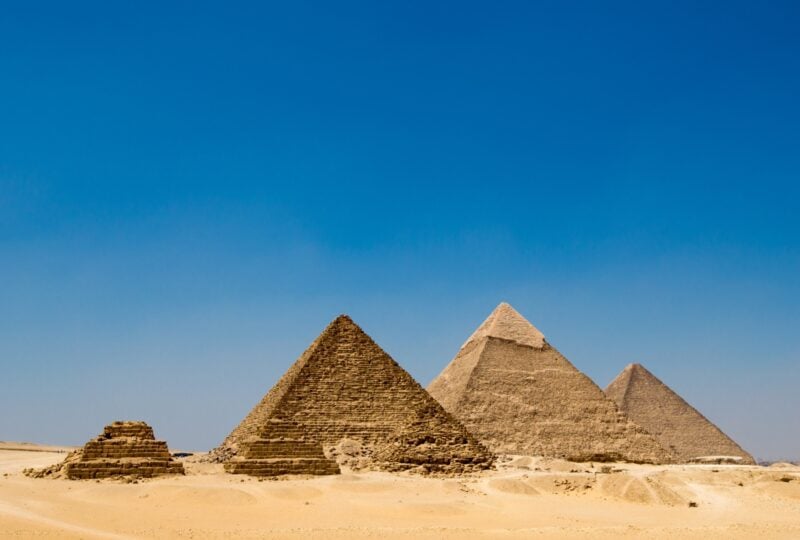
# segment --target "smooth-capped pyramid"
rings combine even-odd
[[[282,446],[280,460],[309,457],[310,444],[318,444],[329,450],[345,440],[359,442],[371,452],[374,467],[385,470],[407,470],[458,472],[488,468],[493,462],[493,455],[469,434],[464,427],[441,407],[420,385],[347,316],[343,315],[336,318],[298,359],[277,383],[213,453],[231,464],[226,467],[232,472],[237,468],[246,473],[248,466],[240,463],[253,457],[253,447],[266,444],[253,441],[277,438],[270,433],[272,423],[293,427],[287,438],[296,442]],[[299,466],[295,473],[320,474],[312,468],[303,472]],[[317,460],[313,466],[324,469],[326,465]],[[272,475],[265,467],[266,472],[253,474]]]
[[[543,334],[506,303],[501,303],[469,338],[452,361],[428,387],[429,392],[472,433],[492,451],[505,454],[539,455],[579,461],[608,461],[619,460],[636,462],[663,463],[671,461],[671,455],[654,438],[619,411],[615,403],[604,395],[601,389],[546,341]]]
[[[606,388],[605,393],[616,402],[621,410],[630,418],[649,432],[666,448],[672,451],[678,460],[688,462],[725,462],[755,464],[754,459],[716,426],[640,364],[629,364]]]
[[[87,442],[82,449],[70,453],[62,463],[40,470],[29,470],[25,473],[35,477],[51,476],[56,477],[65,476],[70,479],[96,479],[125,476],[151,477],[169,474],[184,474],[183,465],[173,459],[165,441],[155,440],[152,428],[143,421],[118,421],[106,426],[99,436]]]

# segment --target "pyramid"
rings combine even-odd
[[[579,461],[622,461],[662,463],[671,461],[671,456],[651,435],[625,417],[595,384],[546,341],[544,335],[508,304],[502,302],[469,338],[452,361],[428,387],[429,392],[472,433],[492,451],[504,454],[540,455]]]
[[[672,451],[679,460],[685,462],[726,462],[755,464],[755,460],[737,444],[711,422],[640,364],[629,364],[606,388],[605,393],[616,402],[621,410],[630,418],[649,432],[666,448]]]
[[[285,438],[296,442],[282,445],[281,455],[271,458],[284,460],[308,458],[312,443],[329,450],[346,440],[359,442],[371,450],[374,468],[393,471],[411,469],[449,473],[489,468],[494,457],[453,418],[402,368],[347,316],[341,315],[330,324],[213,453],[219,459],[229,462],[227,468],[232,472],[239,467],[243,473],[249,467],[240,463],[252,458],[255,441]],[[300,464],[293,470],[309,474],[328,473],[327,465],[317,461],[306,471]],[[282,434],[272,429],[272,425],[291,426],[289,431]],[[272,475],[267,468],[256,474]],[[257,471],[256,463],[249,470]]]
[[[117,421],[105,427],[102,434],[86,443],[84,447],[76,453],[71,454],[64,463],[63,472],[66,477],[72,479],[96,479],[120,476],[131,476],[152,477],[167,474],[184,474],[183,464],[173,460],[168,449],[166,442],[155,440],[152,428],[143,421]]]
[[[255,476],[276,476],[290,474],[310,474],[317,475],[336,474],[340,472],[337,462],[326,458],[321,444],[309,438],[304,428],[297,423],[278,419],[269,419],[259,430],[257,437],[244,441],[238,454],[224,464],[225,471],[235,474],[247,474]]]

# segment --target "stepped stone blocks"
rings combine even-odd
[[[667,463],[673,457],[645,430],[628,419],[592,380],[575,368],[566,358],[547,342],[543,334],[506,303],[501,303],[470,337],[452,361],[428,387],[429,392],[473,434],[491,450],[499,454],[539,455],[578,461],[626,461],[648,463]]]
[[[671,450],[681,462],[755,464],[753,457],[745,451],[711,422],[640,364],[629,364],[606,389],[605,393],[616,402],[621,410],[635,422],[646,429],[665,447]]]
[[[183,464],[173,460],[169,452],[166,442],[155,440],[152,428],[144,422],[115,422],[105,428],[101,435],[87,443],[77,455],[65,462],[64,473],[69,479],[90,479],[132,475],[144,477],[151,477],[166,474],[184,474]]]
[[[327,451],[342,443],[360,444],[369,449],[373,468],[385,470],[409,470],[451,473],[489,468],[493,462],[493,455],[469,434],[462,425],[444,410],[420,385],[347,316],[343,315],[335,319],[213,453],[213,458],[231,463],[229,470],[239,469],[237,461],[257,452],[275,452],[276,459],[306,458],[311,449],[305,444],[315,440]],[[275,441],[269,429],[271,420],[279,420],[297,431],[286,434],[286,439],[294,441],[304,440],[304,444],[287,443],[279,449],[274,443],[254,442],[259,439]],[[315,463],[328,473],[323,463]]]
[[[323,475],[340,473],[337,462],[326,458],[320,443],[309,439],[304,429],[297,423],[279,419],[269,419],[260,431],[258,436],[242,442],[237,456],[233,457],[223,465],[228,473],[258,476],[274,476],[292,474]]]

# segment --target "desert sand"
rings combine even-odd
[[[351,473],[332,476],[266,480],[224,473],[222,465],[198,462],[199,454],[184,460],[187,476],[169,476],[132,482],[128,480],[79,481],[27,478],[21,471],[28,467],[42,467],[64,460],[66,449],[5,442],[0,445],[0,535],[4,538],[334,538],[510,538],[700,538],[705,539],[800,538],[800,466],[673,465],[585,464],[525,457],[499,463],[498,469],[462,477],[440,478],[378,472]]]

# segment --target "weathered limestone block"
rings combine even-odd
[[[143,440],[153,440],[155,439],[152,427],[141,421],[117,421],[105,427],[101,437],[105,439],[113,439],[126,437],[130,437]]]

